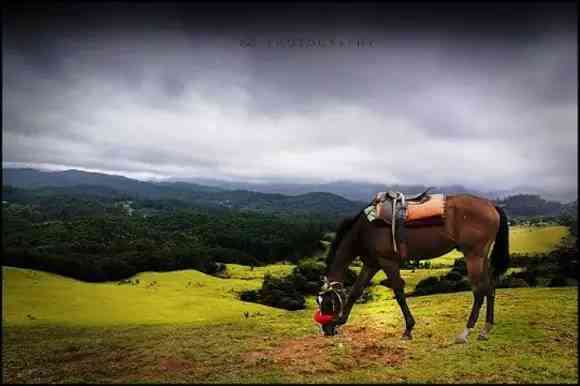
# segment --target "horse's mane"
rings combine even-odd
[[[357,215],[343,219],[339,224],[336,233],[335,237],[330,246],[328,253],[326,257],[326,267],[327,271],[328,271],[336,253],[337,248],[347,232],[351,228],[362,213],[362,211],[357,214]]]

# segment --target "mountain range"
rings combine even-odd
[[[352,201],[370,201],[376,192],[392,190],[412,194],[421,193],[430,186],[418,184],[411,185],[349,181],[344,180],[327,183],[298,183],[276,182],[261,183],[255,182],[241,182],[204,178],[172,178],[164,180],[168,182],[172,181],[176,182],[191,183],[231,190],[246,190],[267,193],[275,193],[289,195],[297,195],[312,192],[325,192],[339,195]],[[432,192],[451,194],[469,193],[494,200],[520,194],[536,194],[547,200],[557,201],[565,203],[573,200],[577,197],[573,192],[561,193],[556,193],[546,189],[540,189],[524,186],[512,189],[480,189],[458,185],[433,186]]]
[[[30,196],[30,191],[35,191],[37,195],[80,195],[104,198],[179,201],[202,207],[217,207],[277,214],[317,214],[334,217],[356,214],[367,202],[357,202],[332,193],[322,192],[310,192],[298,195],[286,195],[275,193],[265,193],[247,190],[236,190],[184,182],[145,182],[121,176],[73,170],[50,172],[31,169],[16,169],[8,168],[3,170],[3,201],[10,197],[22,199]]]
[[[44,171],[33,169],[4,168],[3,173],[3,187],[10,186],[15,188],[43,190],[43,194],[84,194],[103,197],[119,197],[156,200],[177,200],[204,207],[221,207],[270,213],[286,213],[301,214],[316,213],[334,216],[352,215],[369,203],[376,192],[390,190],[413,194],[423,192],[428,187],[421,185],[387,185],[341,181],[323,184],[275,183],[270,184],[231,182],[214,179],[186,179],[182,181],[170,180],[151,182],[137,180],[122,176],[76,170],[54,171]],[[519,193],[511,191],[479,191],[459,185],[435,187],[432,191],[446,194],[469,193],[492,199],[502,199]],[[562,203],[550,202],[552,208],[561,207]],[[5,188],[2,195],[6,195]]]

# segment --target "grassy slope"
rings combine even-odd
[[[291,272],[295,265],[287,264],[275,264],[262,267],[256,267],[252,269],[251,267],[235,264],[227,264],[227,271],[223,276],[228,278],[244,280],[255,280],[257,279],[262,280],[265,274],[269,274],[275,277],[285,276]]]
[[[57,323],[94,326],[138,323],[143,324],[206,322],[220,320],[224,321],[238,319],[246,312],[276,312],[271,308],[256,304],[237,301],[237,292],[246,289],[257,288],[261,283],[257,280],[227,279],[216,278],[193,270],[178,271],[163,273],[142,273],[131,279],[140,281],[138,285],[125,284],[120,285],[116,282],[95,284],[82,282],[53,274],[9,267],[3,270],[3,312],[4,322],[10,325],[35,325],[47,323]]]
[[[267,307],[249,303],[232,303],[237,297],[237,293],[243,289],[258,288],[264,275],[268,273],[278,276],[289,273],[294,266],[282,264],[253,268],[233,264],[228,265],[227,280],[206,275],[194,270],[166,273],[143,273],[134,277],[133,281],[140,280],[138,285],[110,283],[88,284],[46,273],[12,268],[5,269],[3,315],[8,324],[71,323],[93,325],[133,323],[147,324],[175,322],[198,322],[235,319],[245,312],[263,312]],[[515,252],[546,252],[567,233],[566,228],[550,226],[537,228],[511,227],[511,250]],[[447,271],[444,269],[401,271],[407,283],[406,289],[409,293],[420,279],[430,276],[438,276]],[[391,297],[390,291],[381,286],[376,286],[375,291],[378,299],[387,299]],[[384,273],[379,272],[373,280],[374,285],[385,278]]]
[[[379,286],[375,287],[376,301],[355,307],[343,335],[330,339],[319,337],[317,326],[311,321],[315,303],[309,298],[307,310],[290,312],[236,300],[236,291],[259,287],[265,272],[280,275],[290,271],[291,264],[251,268],[229,264],[229,278],[216,278],[194,271],[139,274],[139,285],[110,283],[90,284],[46,273],[14,268],[3,268],[3,375],[5,382],[354,382],[470,383],[493,382],[542,382],[573,383],[578,381],[577,352],[577,288],[541,288],[501,289],[497,291],[496,326],[489,342],[479,342],[474,339],[467,345],[458,346],[451,343],[454,335],[464,327],[473,296],[468,292],[412,298],[409,303],[417,322],[414,342],[403,342],[398,339],[404,323],[391,291]],[[409,291],[423,277],[447,271],[439,270],[402,271]],[[388,350],[399,350],[401,362],[386,364],[383,360]],[[516,240],[530,234],[513,232]],[[378,274],[372,282],[377,283],[385,276]],[[532,245],[530,237],[521,245]],[[284,352],[284,347],[292,348],[289,354]]]
[[[188,271],[140,275],[141,281],[161,283],[156,290],[112,284],[85,284],[52,275],[7,267],[4,271],[7,325],[3,329],[4,378],[6,382],[343,382],[573,382],[577,380],[577,288],[543,288],[498,290],[496,315],[498,323],[489,342],[472,341],[466,346],[452,345],[452,337],[464,326],[471,302],[471,294],[466,292],[409,299],[409,303],[417,321],[415,341],[405,343],[398,338],[403,326],[402,318],[396,302],[390,297],[364,305],[356,305],[343,335],[333,339],[319,338],[317,328],[312,321],[313,303],[305,311],[289,312],[241,302],[223,289],[249,288],[259,284],[259,280],[218,279]],[[358,366],[356,335],[370,339],[363,347],[370,356],[397,349],[404,358],[400,363],[385,366],[380,355]],[[307,354],[323,343],[326,349],[324,362]],[[297,351],[286,360],[277,353],[294,345]],[[193,276],[203,287],[184,289]],[[368,335],[360,335],[347,328],[370,329]],[[30,320],[20,315],[36,311],[37,320]],[[36,299],[61,299],[44,305]],[[243,317],[243,311],[251,311],[250,318]],[[204,302],[199,301],[201,293],[206,297]]]
[[[563,226],[547,226],[539,227],[517,226],[510,226],[510,253],[543,253],[548,252],[556,246],[562,238],[569,234],[568,228]],[[451,266],[456,258],[462,257],[462,255],[458,250],[454,250],[438,258],[430,260],[434,268],[435,267]]]

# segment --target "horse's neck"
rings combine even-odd
[[[344,242],[337,250],[333,260],[328,271],[327,276],[328,280],[332,282],[332,281],[343,282],[348,268],[350,264],[354,261],[355,257],[351,250],[350,245],[344,245]],[[344,240],[345,242],[348,240]]]
[[[342,223],[337,231],[338,245],[334,248],[334,255],[328,263],[327,278],[331,281],[343,282],[347,270],[349,266],[354,260],[357,255],[358,246],[357,245],[357,234],[358,234],[361,221],[367,221],[366,216],[364,216],[362,210],[361,212],[348,221]]]

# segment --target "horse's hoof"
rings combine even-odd
[[[489,340],[489,337],[486,335],[481,334],[479,335],[478,336],[478,340]]]
[[[468,342],[467,338],[462,336],[458,336],[457,338],[456,336],[455,343],[458,344],[466,344]]]
[[[413,338],[413,334],[412,336],[411,330],[406,330],[403,332],[403,336],[402,334],[401,339],[408,340],[414,339]]]

